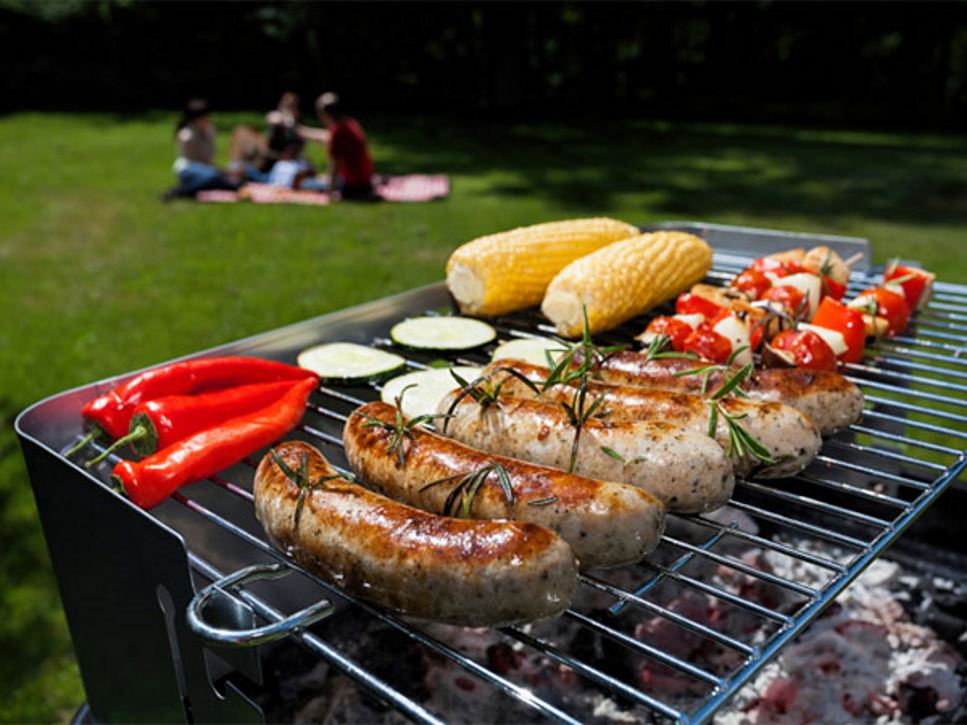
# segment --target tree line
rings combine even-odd
[[[203,95],[220,108],[269,108],[283,90],[295,90],[308,99],[324,88],[337,89],[354,108],[416,113],[559,118],[631,115],[642,117],[960,130],[967,110],[967,3],[795,3],[791,2],[563,3],[384,3],[144,3],[116,0],[44,0],[0,0],[0,51],[5,70],[2,110],[37,109],[127,110],[178,107],[188,96]]]

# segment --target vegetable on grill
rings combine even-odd
[[[401,410],[408,419],[436,412],[437,406],[446,394],[458,386],[454,374],[472,380],[480,376],[483,368],[470,366],[457,366],[445,368],[433,368],[409,373],[393,378],[382,386],[381,399],[388,404],[394,404],[403,391],[407,390],[406,396],[402,397]]]
[[[540,303],[547,287],[556,274],[574,260],[616,241],[630,237],[639,233],[636,227],[617,220],[606,218],[588,218],[544,223],[477,238],[458,247],[448,260],[446,284],[463,312],[477,315],[495,316],[531,307]]]
[[[302,417],[309,396],[316,385],[316,378],[308,378],[294,384],[280,399],[254,412],[234,418],[222,424],[199,432],[155,453],[139,462],[122,460],[114,468],[112,478],[123,486],[124,490],[134,503],[143,508],[150,508],[161,503],[181,486],[207,478],[276,441],[298,424]]]
[[[485,345],[496,339],[496,332],[493,327],[482,321],[463,317],[416,317],[399,322],[391,329],[390,336],[396,344],[413,349],[440,350],[467,350]]]
[[[935,278],[934,274],[921,269],[900,265],[894,261],[888,266],[884,276],[884,284],[899,285],[902,289],[911,311],[919,311],[925,309],[932,295],[932,291]]]
[[[866,339],[864,322],[862,313],[830,297],[825,297],[812,321],[814,325],[838,332],[843,336],[847,349],[840,357],[843,362],[852,363],[859,362],[862,358]]]
[[[298,356],[298,364],[303,368],[310,370],[321,378],[330,381],[342,383],[351,383],[383,380],[405,367],[407,361],[399,355],[360,344],[343,342],[335,342],[316,346],[302,351]]]
[[[186,395],[246,384],[287,380],[294,381],[311,377],[312,373],[293,366],[259,358],[230,356],[206,358],[173,363],[152,369],[138,375],[86,404],[82,409],[82,415],[91,425],[91,433],[76,446],[65,454],[69,456],[94,439],[105,433],[115,439],[128,434],[135,408],[144,402],[172,395]]]
[[[128,434],[119,438],[101,454],[87,463],[87,467],[91,467],[125,445],[130,444],[136,453],[143,456],[149,455],[191,435],[239,416],[256,411],[280,399],[298,381],[280,381],[240,386],[203,394],[167,396],[141,404],[135,409]]]
[[[905,329],[909,320],[911,310],[907,302],[902,286],[891,284],[884,286],[863,290],[850,304],[851,307],[872,312],[870,317],[877,318],[882,318],[886,320],[886,335],[891,337],[901,334]]]
[[[668,300],[703,278],[711,267],[712,251],[705,241],[694,235],[672,231],[661,231],[637,236],[614,243],[576,260],[563,269],[549,284],[541,307],[543,312],[555,325],[559,334],[572,337],[579,335],[583,328],[582,308],[586,308],[591,332],[609,329]]]

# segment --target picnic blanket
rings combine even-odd
[[[258,183],[248,183],[238,191],[213,190],[197,192],[196,200],[205,203],[232,203],[247,201],[259,204],[285,204],[326,205],[330,203],[329,193],[304,190],[297,190]],[[424,202],[445,198],[449,195],[449,177],[444,174],[429,175],[417,174],[379,177],[374,185],[375,196],[380,200],[394,202]]]

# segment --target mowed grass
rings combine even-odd
[[[963,138],[634,122],[560,125],[485,124],[443,119],[365,118],[378,168],[385,172],[448,172],[454,191],[447,201],[417,205],[334,205],[327,208],[161,204],[157,195],[172,182],[172,113],[130,117],[66,114],[21,114],[0,118],[0,368],[0,612],[0,720],[49,720],[65,717],[84,697],[12,425],[15,414],[39,398],[76,385],[440,279],[447,254],[457,244],[474,236],[523,224],[580,215],[609,214],[637,223],[665,219],[688,219],[865,236],[874,240],[877,261],[899,254],[920,259],[947,281],[967,282],[967,165]],[[219,116],[222,150],[232,123],[259,120],[255,114]]]

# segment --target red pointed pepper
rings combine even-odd
[[[91,434],[65,455],[70,455],[103,432],[115,439],[128,434],[134,410],[139,404],[162,397],[189,394],[246,384],[286,380],[297,380],[315,376],[313,372],[300,368],[259,358],[231,356],[207,358],[178,362],[152,369],[138,375],[86,404],[82,409],[82,416],[92,424]]]
[[[164,501],[181,486],[207,478],[276,441],[297,425],[303,416],[308,397],[316,385],[315,379],[307,379],[297,383],[279,400],[250,414],[237,417],[217,426],[197,433],[153,454],[138,462],[123,460],[115,466],[112,477],[121,484],[132,501],[142,508],[150,508]]]
[[[280,381],[239,386],[196,395],[182,395],[168,396],[143,403],[136,407],[130,425],[130,432],[117,440],[99,456],[87,462],[86,466],[91,467],[125,445],[130,444],[137,454],[147,456],[195,433],[215,426],[231,419],[260,409],[278,400],[299,381]]]

